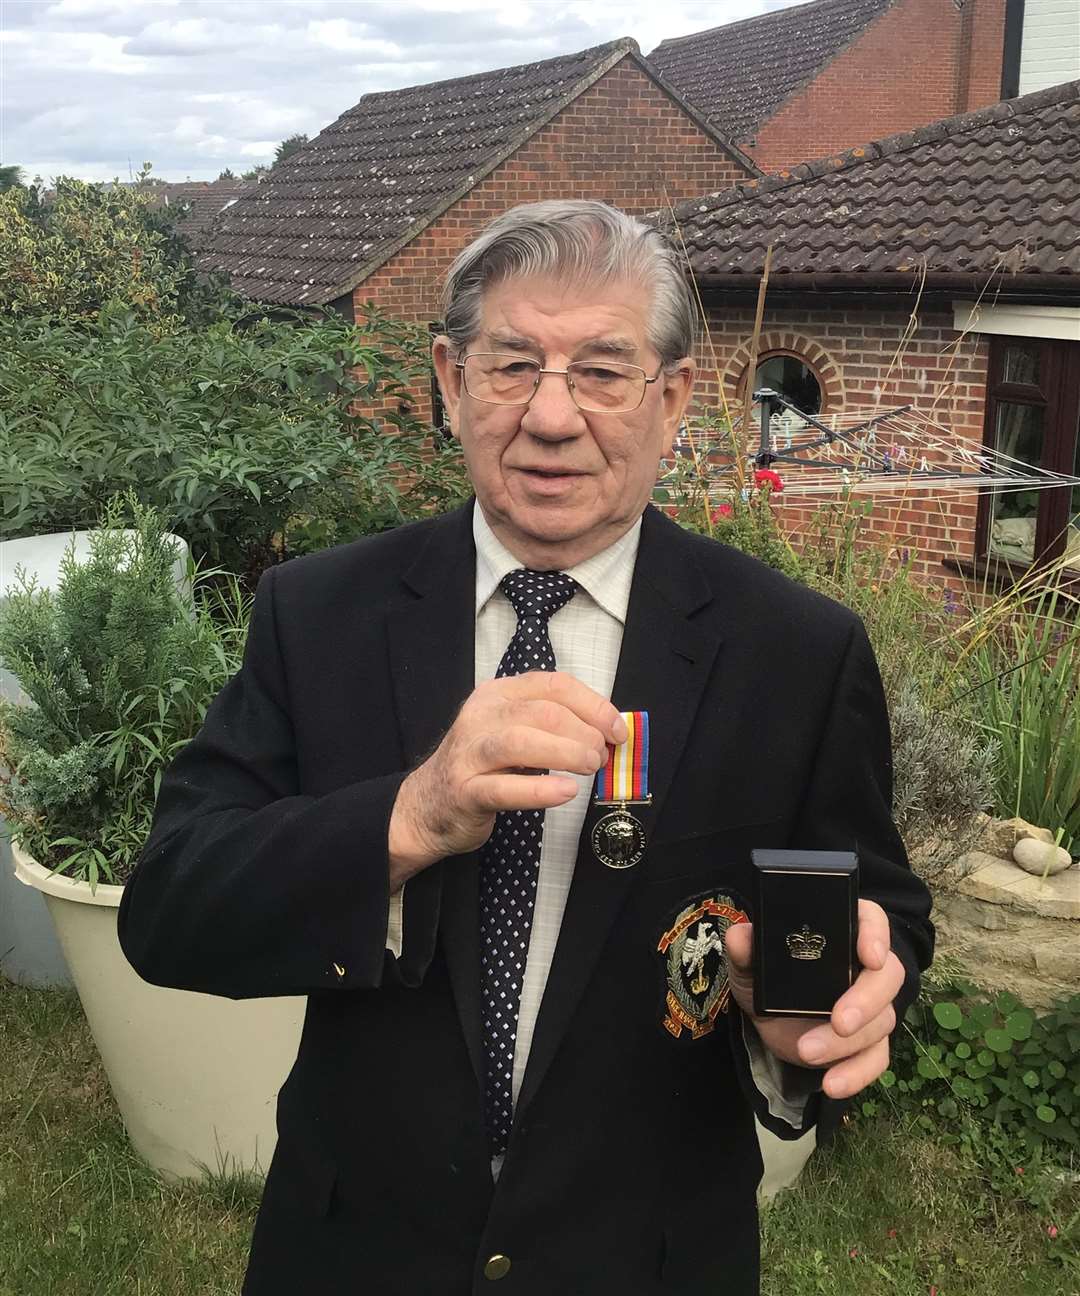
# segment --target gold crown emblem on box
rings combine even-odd
[[[826,937],[819,933],[811,932],[808,925],[804,924],[799,932],[790,933],[786,939],[786,943],[790,957],[800,960],[816,960],[820,959],[827,943]]]

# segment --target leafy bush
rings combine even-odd
[[[1046,1145],[1060,1151],[1080,1147],[1080,994],[1059,1002],[1048,1013],[1038,1016],[1006,991],[991,997],[964,983],[924,994],[907,1012],[904,1029],[894,1036],[893,1065],[876,1083],[863,1110],[872,1115],[880,1097],[915,1117],[923,1128],[940,1132],[948,1142],[958,1142],[963,1121],[972,1116],[995,1125],[1024,1144],[1030,1153]]]
[[[0,315],[47,315],[76,322],[92,322],[107,303],[120,301],[142,321],[160,330],[178,326],[183,319],[203,318],[210,305],[218,309],[234,299],[221,282],[197,276],[189,252],[174,230],[175,210],[153,207],[153,191],[148,187],[92,184],[60,176],[49,199],[37,188],[14,187],[0,193],[0,263],[5,269],[0,281]],[[146,165],[138,178],[145,181],[150,169]]]
[[[238,573],[251,589],[264,567],[288,556],[292,536],[299,551],[391,525],[468,496],[468,484],[457,448],[430,451],[430,430],[406,413],[377,418],[349,413],[354,401],[370,408],[394,403],[427,368],[427,332],[371,311],[363,330],[335,317],[297,325],[282,319],[224,320],[203,329],[182,328],[161,334],[124,305],[112,304],[93,321],[76,324],[41,317],[0,317],[0,539],[94,526],[108,498],[124,490],[159,510],[200,561]]]
[[[993,804],[993,775],[997,752],[996,740],[987,741],[972,725],[948,710],[935,709],[925,698],[923,686],[910,677],[894,685],[890,709],[894,773],[893,817],[907,847],[913,867],[928,881],[934,881],[945,869],[975,845],[983,824],[978,815]]]
[[[21,568],[0,612],[0,661],[16,676],[32,705],[19,705],[0,698],[0,758],[6,773],[0,784],[0,808],[22,847],[42,864],[91,883],[125,881],[148,835],[161,775],[177,751],[196,734],[211,700],[240,665],[251,601],[234,582],[209,588],[211,574],[189,565],[185,590],[190,590],[191,603],[176,588],[173,566],[178,549],[168,538],[160,515],[130,495],[109,501],[100,530],[91,535],[89,560],[77,564],[72,546],[65,555],[56,591],[39,591]],[[123,528],[128,514],[133,518],[130,535]]]

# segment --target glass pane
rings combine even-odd
[[[1005,488],[993,492],[991,503],[990,554],[1022,563],[1032,563],[1035,555],[1035,535],[1040,493],[1037,489],[1021,488]],[[1001,453],[1030,466],[1040,466],[1042,461],[1044,412],[1042,407],[1001,402],[997,406],[995,448]],[[1007,461],[1000,466],[1008,472]]]
[[[1038,386],[1040,379],[1040,363],[1041,349],[1033,344],[1011,344],[1005,349],[1003,363],[1003,382],[1010,383]]]
[[[821,390],[812,370],[795,356],[787,355],[770,356],[758,365],[756,376],[756,388],[772,388],[804,413],[817,414],[821,408]]]

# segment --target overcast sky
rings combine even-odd
[[[90,180],[124,179],[146,159],[164,180],[213,179],[227,165],[237,172],[271,160],[277,142],[298,131],[312,136],[366,94],[541,59],[630,35],[646,54],[661,40],[782,7],[795,0],[319,0],[0,0],[0,163],[23,165],[28,179],[66,174]]]

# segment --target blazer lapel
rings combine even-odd
[[[387,625],[390,671],[405,758],[411,767],[428,756],[451,725],[458,710],[474,686],[475,616],[475,550],[472,537],[472,504],[450,514],[431,532],[427,543],[403,578],[409,598],[388,613]],[[472,853],[439,862],[410,879],[404,890],[403,928],[440,934],[470,1059],[479,1078],[483,1071],[480,1014],[477,853]],[[414,952],[418,967],[427,968],[434,947]],[[407,981],[412,981],[408,965],[403,971]]]
[[[650,506],[645,513],[612,699],[620,710],[648,710],[650,718],[650,778],[652,805],[638,812],[649,834],[659,817],[720,643],[716,629],[694,622],[693,615],[712,601],[712,595],[681,529]],[[600,812],[590,807],[581,836],[577,860],[559,936],[541,1006],[515,1115],[520,1115],[535,1094],[555,1054],[627,894],[647,860],[637,867],[613,871],[594,857],[588,838]]]

